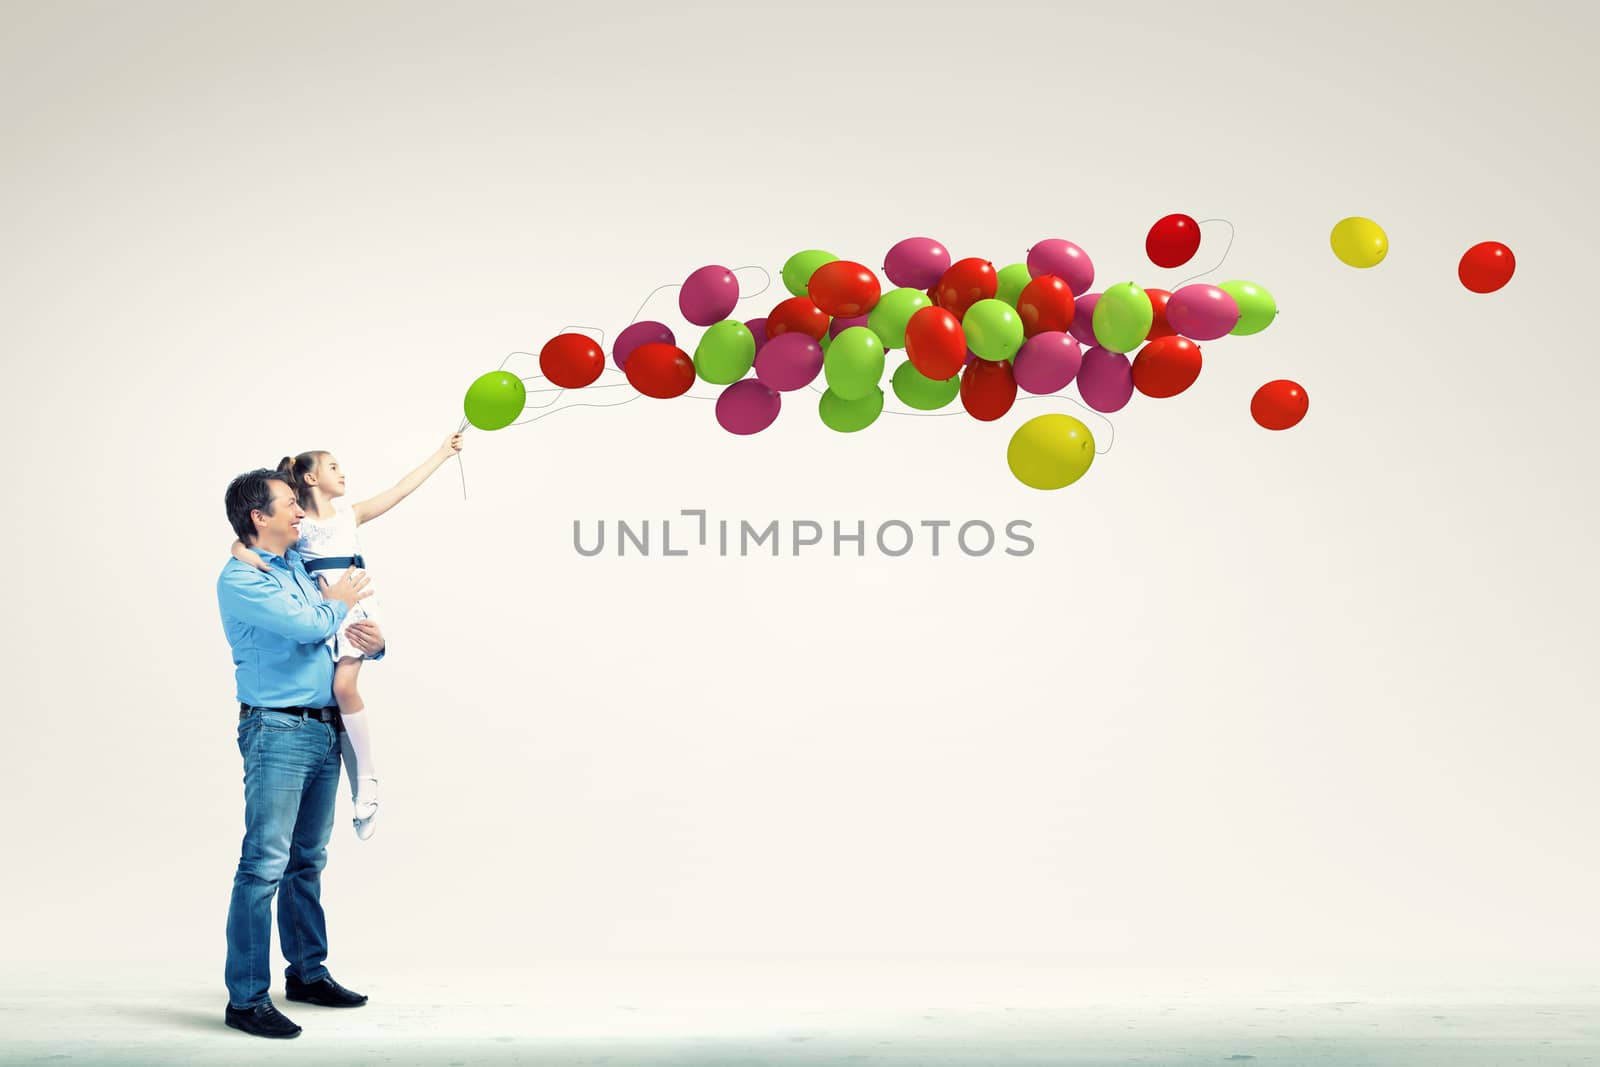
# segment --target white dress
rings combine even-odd
[[[352,507],[337,499],[333,504],[335,515],[330,521],[318,521],[308,515],[301,520],[299,540],[295,546],[314,582],[321,577],[332,585],[352,565],[365,570],[365,561],[361,558],[356,517]],[[363,658],[363,652],[350,642],[346,632],[349,626],[361,620],[379,618],[376,595],[361,600],[348,612],[337,633],[327,641],[336,661],[344,657]],[[370,583],[364,591],[373,589]]]

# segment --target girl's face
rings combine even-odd
[[[329,453],[323,453],[314,472],[317,478],[316,485],[330,498],[342,497],[345,493],[345,477],[335,457]]]

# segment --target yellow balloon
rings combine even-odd
[[[1031,418],[1015,431],[1007,449],[1007,462],[1014,476],[1025,485],[1042,490],[1056,490],[1072,484],[1087,472],[1096,454],[1092,434],[1084,423],[1068,414],[1052,413]]]
[[[1331,247],[1338,259],[1350,266],[1358,268],[1370,268],[1383,261],[1388,251],[1388,239],[1386,233],[1375,221],[1362,217],[1348,217],[1335,224],[1330,236]]]

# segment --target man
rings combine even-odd
[[[351,607],[369,594],[366,575],[349,568],[335,584],[317,589],[294,549],[303,512],[290,485],[278,471],[260,469],[235,477],[226,490],[224,507],[237,536],[268,564],[265,572],[231,557],[219,577],[217,589],[222,622],[232,650],[239,703],[238,744],[244,767],[246,828],[227,917],[226,1025],[261,1037],[292,1038],[302,1029],[278,1012],[269,996],[272,898],[277,895],[280,946],[286,958],[287,999],[337,1007],[358,1007],[368,999],[335,983],[324,964],[327,953],[325,918],[320,902],[320,876],[333,823],[340,771],[339,721],[331,690],[334,665],[326,640],[336,632]],[[367,620],[349,628],[350,639],[371,659],[382,658],[385,643],[376,623]]]

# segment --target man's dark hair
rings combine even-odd
[[[228,519],[240,541],[246,545],[254,545],[256,534],[251,514],[252,510],[260,510],[269,516],[273,515],[275,508],[270,483],[275,481],[283,483],[293,490],[294,486],[284,472],[261,468],[237,476],[230,482],[225,493],[225,506]]]

